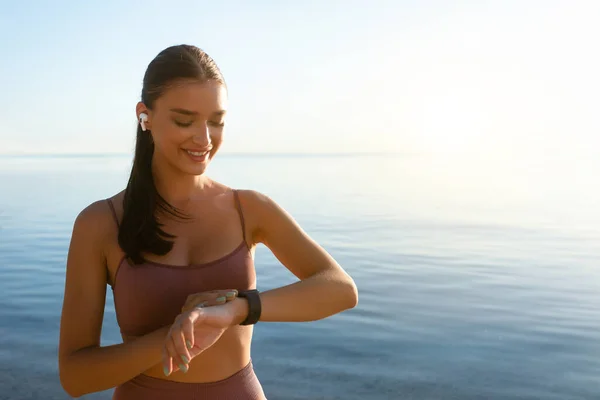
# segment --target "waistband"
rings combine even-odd
[[[174,390],[182,390],[187,391],[193,389],[201,390],[203,388],[213,388],[219,386],[228,386],[235,381],[239,381],[243,380],[254,373],[252,361],[251,359],[247,365],[232,375],[221,380],[210,382],[193,383],[187,382],[180,382],[157,378],[143,374],[137,376],[133,380],[136,384],[149,389],[159,390],[163,389]]]

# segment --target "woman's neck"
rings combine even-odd
[[[212,186],[213,181],[204,174],[198,175],[185,174],[177,170],[167,163],[153,158],[152,165],[152,170],[154,182],[158,193],[170,204],[178,208],[183,208],[195,198],[203,196],[208,189]]]

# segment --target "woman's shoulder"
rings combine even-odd
[[[260,191],[253,189],[235,189],[241,202],[243,207],[248,209],[250,211],[258,212],[266,207],[270,205],[275,204],[274,200],[268,195]]]
[[[243,197],[249,201],[265,201],[269,199],[269,196],[265,193],[261,191],[256,189],[239,187],[235,187],[230,189],[236,192],[242,197]]]
[[[236,189],[239,195],[240,202],[245,215],[247,215],[252,227],[255,229],[259,229],[264,225],[272,221],[280,219],[282,217],[286,218],[290,217],[287,211],[269,195],[258,190],[250,189]]]
[[[75,220],[75,227],[81,228],[80,231],[86,231],[91,230],[96,237],[101,236],[113,231],[115,227],[115,210],[122,210],[120,205],[122,201],[123,192],[120,192],[112,196],[98,199],[90,203],[80,210]]]

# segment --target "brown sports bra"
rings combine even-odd
[[[214,261],[186,266],[171,265],[148,261],[138,265],[131,264],[125,254],[120,261],[112,287],[117,321],[122,333],[129,336],[141,336],[172,323],[180,313],[188,295],[208,290],[227,289],[247,290],[255,288],[256,278],[252,255],[246,243],[244,219],[237,191],[234,191],[234,197],[245,239],[230,253]],[[107,200],[118,227],[119,222],[111,200]]]

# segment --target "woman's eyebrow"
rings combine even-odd
[[[196,115],[199,113],[192,111],[188,110],[179,108],[173,108],[169,111],[175,112],[186,115]]]
[[[189,110],[180,108],[171,108],[170,111],[179,113],[185,115],[198,115],[198,113],[194,111]],[[216,117],[220,117],[224,115],[226,112],[225,110],[217,110],[219,111],[215,111],[212,115]]]

